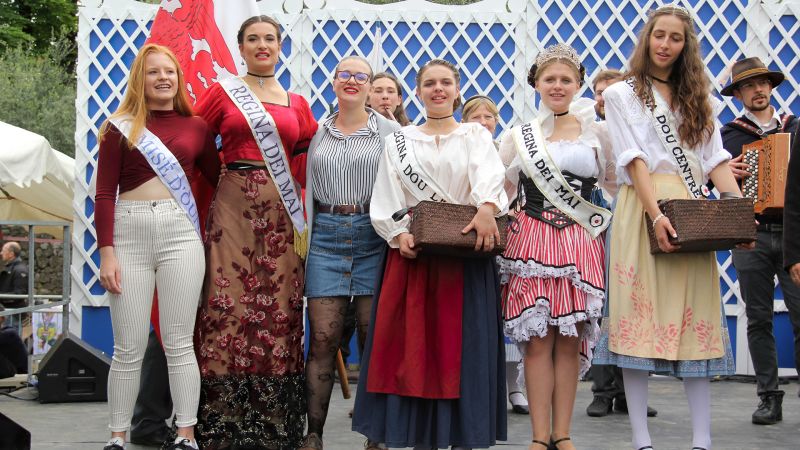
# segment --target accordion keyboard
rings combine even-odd
[[[754,203],[758,200],[758,178],[759,164],[758,151],[755,150],[745,152],[742,161],[748,165],[748,171],[752,174],[743,179],[742,188],[742,193],[744,197],[752,198]]]

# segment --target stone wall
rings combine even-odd
[[[63,242],[35,242],[34,247],[34,274],[35,294],[61,294],[63,283]],[[27,263],[28,259],[28,227],[0,225],[0,244],[13,240],[18,242],[22,248],[21,259]],[[55,239],[51,234],[37,234],[35,238],[46,239]]]

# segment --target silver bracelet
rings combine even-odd
[[[660,220],[666,217],[663,213],[659,213],[652,221],[652,227],[655,228],[655,227],[659,220]]]

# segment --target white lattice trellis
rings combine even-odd
[[[262,12],[273,16],[283,25],[284,43],[278,78],[283,85],[307,97],[317,118],[321,118],[335,100],[329,83],[335,65],[342,57],[354,53],[367,57],[373,50],[377,27],[381,29],[385,68],[398,76],[406,93],[406,107],[412,120],[418,119],[421,106],[413,93],[415,71],[430,58],[443,57],[458,64],[462,76],[462,95],[485,94],[499,102],[502,129],[529,118],[536,112],[533,91],[526,82],[528,68],[539,50],[555,42],[568,42],[580,52],[587,70],[587,82],[601,69],[623,67],[649,10],[664,2],[657,0],[486,0],[466,6],[446,6],[419,0],[410,0],[384,5],[370,5],[351,0],[286,0],[259,2]],[[127,69],[146,37],[158,6],[130,0],[84,0],[79,10],[78,61],[74,251],[72,268],[73,304],[99,306],[106,304],[105,293],[97,279],[99,262],[93,220],[94,206],[89,181],[96,168],[98,126],[117,107],[127,76]],[[770,67],[787,73],[787,81],[773,92],[775,101],[782,109],[800,112],[800,63],[800,24],[797,19],[798,1],[688,0],[680,2],[690,10],[697,24],[709,77],[716,92],[727,82],[727,71],[732,61],[745,56],[760,56]],[[720,253],[721,288],[728,316],[744,316],[730,256]],[[737,359],[740,373],[747,370],[740,364],[749,364],[743,332],[737,335]],[[723,98],[725,107],[719,119],[724,123],[737,115],[740,107],[734,99]],[[81,333],[81,308],[73,308],[73,332]],[[585,84],[581,95],[591,95],[589,82]]]

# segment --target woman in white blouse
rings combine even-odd
[[[594,100],[583,98],[573,101],[584,77],[584,69],[574,49],[564,44],[555,44],[539,54],[529,72],[528,81],[541,97],[538,117],[533,122],[511,129],[500,142],[500,157],[508,167],[506,185],[510,195],[518,195],[517,232],[510,234],[507,250],[498,259],[503,282],[505,333],[523,351],[525,380],[530,403],[533,433],[532,450],[548,448],[575,449],[570,439],[570,424],[579,375],[585,373],[590,366],[591,350],[599,334],[598,322],[604,300],[604,244],[602,234],[603,224],[593,228],[593,220],[610,216],[610,212],[590,204],[591,194],[598,180],[606,183],[605,157],[595,121]]]
[[[609,318],[603,321],[603,334],[595,352],[594,363],[618,365],[623,371],[634,449],[651,449],[652,445],[647,426],[647,377],[653,372],[682,378],[689,403],[693,429],[692,446],[695,450],[711,448],[709,377],[732,374],[734,369],[730,343],[722,312],[716,259],[713,252],[650,255],[646,228],[649,221],[654,228],[660,249],[669,254],[678,248],[667,239],[676,233],[669,219],[660,212],[657,201],[666,198],[699,198],[708,179],[712,180],[720,191],[742,196],[727,163],[731,155],[723,149],[717,120],[692,19],[685,9],[668,4],[655,10],[643,28],[629,64],[630,70],[625,81],[614,84],[603,92],[609,133],[616,155],[617,176],[622,185],[617,200],[610,246]]]
[[[494,216],[502,211],[508,200],[503,188],[504,169],[488,131],[476,123],[459,124],[453,117],[453,111],[460,103],[458,70],[446,60],[431,60],[418,71],[416,93],[426,108],[427,120],[422,126],[408,126],[388,137],[372,195],[371,218],[377,232],[390,246],[379,287],[376,291],[372,320],[365,349],[353,420],[353,430],[389,447],[440,448],[450,446],[461,448],[486,448],[506,438],[506,418],[503,345],[500,314],[499,281],[492,257],[465,259],[428,255],[418,249],[409,230],[410,219],[403,211],[412,208],[428,194],[454,203],[474,205],[479,210],[463,232],[477,231],[476,249],[490,251],[499,235]]]

